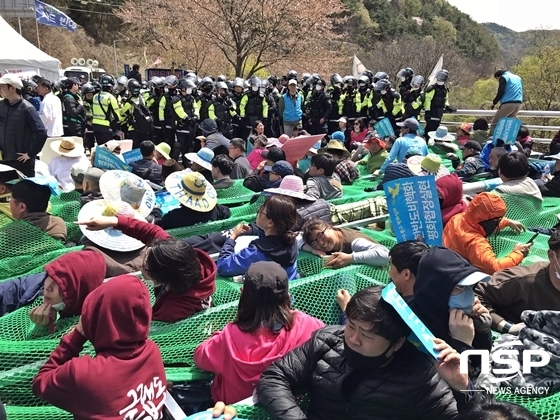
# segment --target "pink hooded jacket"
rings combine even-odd
[[[294,311],[295,316],[292,328],[289,332],[284,327],[277,336],[270,334],[267,328],[263,327],[252,333],[243,332],[233,323],[227,324],[223,330],[215,333],[207,340],[198,346],[194,355],[194,360],[197,368],[216,373],[211,390],[214,401],[223,401],[227,404],[235,403],[251,396],[263,371],[278,359],[282,358],[285,354],[309,340],[313,332],[325,326],[323,322],[302,312]]]

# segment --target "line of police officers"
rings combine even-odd
[[[91,148],[95,142],[103,144],[114,138],[131,138],[136,148],[142,140],[153,139],[156,143],[167,142],[172,148],[172,156],[177,157],[200,147],[196,141],[198,122],[208,118],[215,120],[220,132],[229,138],[238,137],[246,139],[258,119],[264,123],[266,136],[277,137],[281,134],[284,119],[297,116],[309,134],[321,134],[338,130],[338,119],[344,116],[350,123],[357,118],[378,121],[387,117],[398,133],[396,123],[410,117],[419,118],[421,111],[425,112],[426,132],[436,130],[444,112],[454,112],[449,103],[447,82],[450,74],[445,70],[438,71],[435,84],[424,87],[424,78],[409,68],[403,68],[396,74],[400,83],[398,90],[393,87],[387,73],[366,70],[357,78],[335,74],[330,77],[330,86],[317,74],[304,73],[299,81],[297,71],[291,71],[280,79],[273,75],[264,80],[254,76],[247,80],[239,78],[228,81],[225,76],[199,78],[195,73],[189,73],[180,80],[175,76],[155,77],[141,85],[138,81],[121,76],[117,80],[107,73],[92,83],[86,83],[81,86],[81,96],[76,84],[80,83],[75,77],[59,81],[56,86],[62,103],[65,135],[85,136],[86,147]],[[297,82],[297,90],[291,94],[288,87],[292,80]],[[294,106],[286,106],[288,102],[301,108],[294,113]]]

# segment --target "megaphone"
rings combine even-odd
[[[93,63],[92,64],[94,68],[98,68],[99,64],[98,60],[93,60]]]
[[[70,58],[72,59],[70,60],[72,65],[78,65],[78,59],[76,57],[72,57],[74,58]]]
[[[84,58],[80,58],[78,59],[78,63],[80,66],[84,66],[86,62]]]
[[[91,59],[87,59],[86,62],[87,66],[90,66],[91,67],[93,63],[93,60]]]

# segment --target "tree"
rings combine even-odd
[[[218,52],[233,69],[236,76],[246,77],[270,66],[285,62],[295,62],[306,57],[321,59],[332,42],[343,37],[344,31],[340,30],[345,8],[341,0],[331,0],[326,8],[325,3],[318,0],[295,0],[288,2],[281,0],[191,0],[187,2],[176,2],[172,0],[143,1],[127,0],[118,15],[163,48],[178,51],[187,59],[196,51],[199,56],[212,57]],[[192,23],[185,24],[184,16],[192,17]]]

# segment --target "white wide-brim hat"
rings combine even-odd
[[[171,173],[166,179],[165,186],[168,192],[180,202],[183,206],[199,212],[210,212],[215,208],[218,201],[216,191],[211,183],[208,182],[202,174],[188,170]]]
[[[184,155],[189,161],[196,163],[202,167],[208,170],[212,171],[212,164],[211,162],[214,157],[214,153],[211,149],[207,148],[202,148],[196,153],[192,152]]]
[[[104,173],[101,177],[99,183],[100,191],[104,199],[111,201],[124,201],[121,195],[121,188],[128,178],[131,176],[136,184],[141,184],[145,191],[138,208],[143,217],[148,217],[149,215],[155,207],[156,203],[155,193],[147,181],[128,171],[116,170],[111,170]]]
[[[121,252],[128,252],[138,250],[146,245],[138,240],[124,234],[121,231],[114,228],[107,228],[103,230],[96,231],[88,230],[86,226],[80,224],[80,229],[85,237],[95,244],[106,249]],[[126,203],[122,202],[112,202],[108,200],[102,199],[100,200],[94,200],[85,204],[81,209],[78,215],[78,222],[84,222],[101,217],[107,212],[118,214],[122,216],[134,217],[134,218],[145,222],[147,220],[137,211],[136,211]]]

